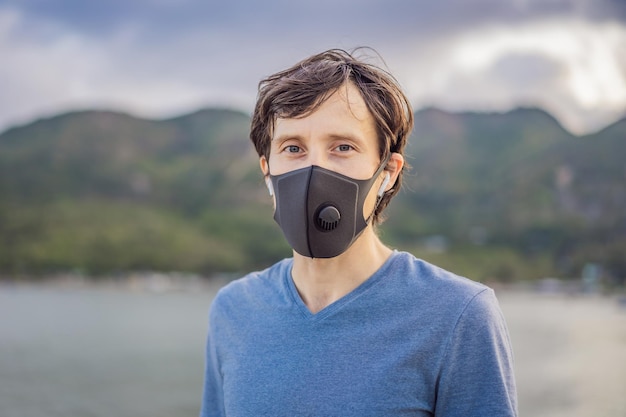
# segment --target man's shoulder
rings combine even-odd
[[[428,316],[432,322],[443,323],[444,327],[457,322],[458,318],[465,314],[479,319],[488,320],[491,316],[500,314],[498,304],[492,289],[481,283],[456,274],[405,252],[401,252],[396,255],[390,272],[392,280],[395,284],[388,289],[387,300],[392,299],[407,312],[413,311],[418,316]]]
[[[240,308],[244,306],[253,304],[261,300],[269,301],[276,294],[284,291],[285,276],[291,273],[292,258],[286,258],[263,270],[252,272],[238,279],[233,280],[221,288],[217,293],[213,301],[214,308],[227,308],[230,306]]]
[[[397,252],[391,273],[395,275],[397,280],[401,280],[408,286],[415,288],[415,290],[432,297],[440,296],[448,299],[459,298],[467,299],[475,297],[476,295],[485,291],[491,291],[489,287],[481,283],[457,274],[422,259],[417,258],[413,255],[407,252]]]

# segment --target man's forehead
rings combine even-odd
[[[322,109],[332,112],[332,116],[346,116],[361,121],[366,121],[373,118],[373,117],[359,90],[354,85],[349,85],[341,88],[326,97],[315,107],[300,114],[293,116],[289,116],[277,114],[274,120],[274,126],[286,121],[297,121],[308,117],[318,112]]]

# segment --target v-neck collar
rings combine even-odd
[[[356,288],[344,296],[330,304],[316,313],[311,312],[302,299],[296,287],[292,277],[293,259],[291,259],[290,264],[283,275],[284,283],[296,307],[303,317],[309,320],[314,321],[322,320],[340,310],[346,305],[366,292],[382,280],[387,275],[387,271],[393,261],[397,257],[398,253],[395,249],[388,258],[378,270]]]

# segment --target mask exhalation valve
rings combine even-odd
[[[331,205],[327,205],[319,210],[316,220],[317,226],[323,231],[330,231],[334,230],[338,226],[341,216],[339,210],[335,207]]]

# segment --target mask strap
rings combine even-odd
[[[269,192],[270,196],[272,196],[274,195],[274,191],[272,182],[270,177],[269,175],[265,177],[265,182]]]
[[[382,184],[377,193],[375,205],[371,213],[366,220],[366,222],[368,225],[375,213],[384,194],[386,186],[387,186],[390,180],[390,176],[387,172]],[[373,177],[377,179],[380,174],[386,167],[391,157],[391,151],[380,165]]]

